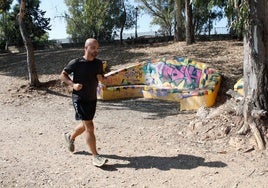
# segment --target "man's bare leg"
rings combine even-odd
[[[88,120],[86,121],[82,121],[85,129],[86,142],[88,146],[91,151],[92,155],[94,156],[98,155],[96,147],[96,140],[94,132],[94,125],[92,120]]]
[[[75,128],[70,137],[70,139],[74,141],[76,137],[80,135],[85,131],[85,127],[83,123],[84,122],[82,122],[78,124]]]
[[[86,142],[90,149],[93,156],[93,165],[100,167],[107,163],[108,160],[106,158],[99,156],[96,147],[96,140],[94,132],[94,125],[92,120],[90,121],[83,121],[83,123],[85,126]]]

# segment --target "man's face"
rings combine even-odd
[[[96,56],[97,58],[99,46],[98,42],[92,42],[86,47],[86,51],[89,57],[90,56],[95,58]]]

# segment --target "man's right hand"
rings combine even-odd
[[[77,91],[81,90],[83,86],[82,84],[76,83],[74,84],[73,85],[73,89]]]

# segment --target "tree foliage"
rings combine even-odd
[[[172,35],[175,30],[176,35],[180,35],[176,31],[179,30],[181,37],[177,36],[175,37],[180,38],[185,35],[186,20],[185,5],[186,1],[180,0],[173,1],[167,0],[135,0],[140,3],[141,3],[140,8],[153,17],[153,20],[151,24],[159,25],[162,31],[172,33]],[[204,32],[210,32],[213,28],[213,23],[215,20],[219,20],[223,18],[224,14],[223,8],[226,4],[226,1],[222,0],[193,0],[188,2],[191,8],[192,16],[192,23],[193,31],[195,35],[200,34]]]
[[[228,23],[233,33],[242,38],[243,32],[249,28],[249,5],[247,1],[246,0],[242,1],[234,0],[229,0],[225,10],[227,18],[228,18]]]
[[[120,30],[120,41],[124,40],[123,39],[123,33],[124,29],[132,29],[135,23],[135,9],[133,5],[129,4],[128,0],[112,0],[110,1],[109,10],[108,17],[110,17],[106,20],[109,22],[113,25],[113,28],[116,32],[116,30]]]
[[[224,10],[222,9],[224,6],[224,1],[204,0],[195,0],[193,3],[193,24],[195,29],[194,32],[197,35],[205,32],[210,34],[212,29],[213,29],[213,22],[216,20],[220,20],[223,18],[224,14]]]
[[[7,12],[10,8],[11,4],[13,0],[0,0],[0,14],[4,12]]]
[[[122,26],[124,26],[124,29],[128,29],[133,28],[133,27],[135,23],[135,8],[133,5],[129,4],[128,0],[111,0],[110,3],[109,10],[109,14],[112,19],[114,23],[114,28],[117,29],[121,29]]]
[[[133,6],[129,5],[127,0],[109,0],[111,1],[103,0],[65,0],[65,4],[67,5],[68,9],[68,13],[66,13],[64,17],[66,18],[67,24],[67,32],[71,37],[74,42],[83,42],[86,38],[90,37],[94,37],[101,41],[104,40],[110,40],[112,35],[112,31],[120,29],[122,33],[123,28],[127,29],[133,27],[134,23],[133,18],[134,20],[133,14],[131,10]]]
[[[146,13],[152,16],[153,19],[151,23],[153,25],[159,25],[160,27],[160,32],[165,35],[171,36],[174,30],[174,19],[175,21],[174,14],[174,1],[172,0],[137,0],[141,5],[138,7],[141,9]]]
[[[27,0],[25,6],[26,9],[24,21],[25,19],[25,28],[29,34],[32,40],[35,44],[39,44],[40,42],[45,40],[47,43],[48,37],[48,36],[46,32],[51,29],[50,22],[50,18],[45,18],[45,14],[46,12],[40,9],[40,1],[38,0]],[[23,41],[21,37],[18,24],[16,18],[19,12],[19,6],[21,1],[17,1],[19,2],[13,6],[12,11],[11,8],[11,1],[6,0],[6,5],[1,6],[2,13],[0,13],[0,23],[1,23],[0,27],[1,35],[0,39],[2,42],[15,44],[19,46],[23,45]]]
[[[46,12],[40,9],[40,0],[27,0],[26,5],[25,22],[25,26],[27,31],[33,42],[37,42],[40,39],[42,39],[46,33],[46,31],[51,30],[50,19],[51,18],[46,18],[44,17]],[[14,10],[15,13],[17,13],[17,7],[15,7]]]
[[[103,0],[65,0],[66,6],[67,4],[69,14],[66,14],[65,16],[67,23],[67,33],[70,35],[74,42],[82,42],[86,39],[84,38],[93,37],[98,38],[102,35],[105,30],[104,25],[104,18],[106,17],[107,13],[108,2]]]
[[[0,3],[0,48],[4,48],[7,49],[7,46],[10,40],[11,36],[11,35],[8,34],[11,33],[13,29],[14,24],[12,24],[10,15],[8,11],[9,11],[12,1],[13,0],[1,0]]]

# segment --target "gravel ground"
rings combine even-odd
[[[1,128],[0,137],[0,187],[153,187],[199,187],[262,188],[267,187],[268,172],[267,151],[259,151],[251,134],[240,136],[236,134],[238,127],[236,123],[237,117],[233,114],[223,113],[205,121],[193,111],[181,112],[177,103],[173,103],[153,100],[137,99],[104,102],[99,100],[95,120],[97,144],[100,153],[109,159],[108,164],[102,168],[93,167],[92,159],[82,134],[75,142],[76,148],[74,154],[68,151],[64,142],[63,133],[72,130],[77,123],[74,119],[74,113],[68,89],[57,79],[63,67],[69,60],[82,54],[82,49],[73,48],[41,51],[36,51],[36,63],[40,81],[48,83],[38,89],[29,88],[27,82],[27,74],[25,53],[11,54],[0,54],[0,97],[1,109],[0,124]],[[101,47],[100,58],[107,60],[111,70],[116,69],[145,59],[176,55],[194,59],[211,64],[221,71],[223,76],[223,81],[215,107],[205,112],[209,112],[221,108],[230,98],[225,93],[242,75],[242,54],[243,50],[242,43],[237,41],[212,41],[210,42],[198,42],[191,46],[185,46],[184,42],[176,43],[166,43],[138,46],[114,46],[110,45]],[[226,135],[227,126],[229,130]]]

